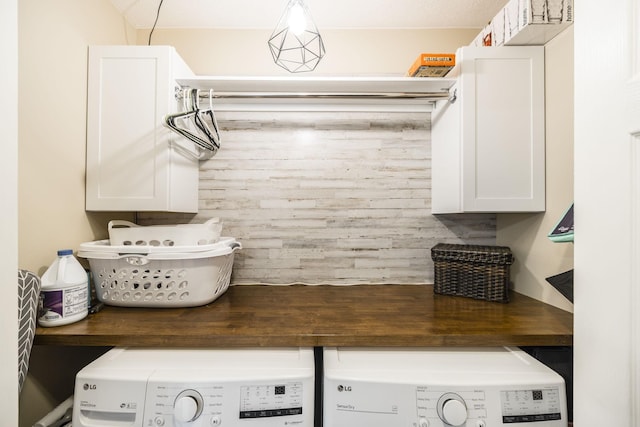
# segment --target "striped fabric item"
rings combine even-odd
[[[19,333],[18,342],[19,356],[19,390],[21,390],[28,371],[29,360],[35,332],[37,316],[39,295],[41,286],[39,277],[33,273],[25,270],[18,270]]]

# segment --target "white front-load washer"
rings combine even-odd
[[[323,354],[323,427],[444,427],[453,426],[476,427],[564,427],[568,425],[565,385],[562,377],[520,349],[502,347],[498,348],[453,348],[407,349],[385,348],[325,348]]]
[[[73,427],[240,427],[310,427],[314,425],[315,364],[313,348],[197,349],[114,348],[83,368],[76,376],[73,409]]]

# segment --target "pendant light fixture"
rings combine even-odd
[[[310,71],[314,70],[325,53],[325,49],[322,39],[307,7],[303,0],[289,0],[284,12],[281,17],[268,42],[271,53],[276,64],[292,73]]]

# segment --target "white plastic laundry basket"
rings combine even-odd
[[[233,238],[223,236],[218,243],[196,246],[181,246],[161,247],[112,245],[106,240],[84,243],[80,245],[78,256],[88,259],[97,296],[100,301],[108,305],[136,307],[187,307],[203,305],[212,302],[226,291],[229,286],[235,252],[241,248],[241,244]]]

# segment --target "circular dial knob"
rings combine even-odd
[[[464,400],[458,395],[454,393],[448,393],[440,397],[437,407],[437,412],[440,419],[448,425],[453,426],[460,426],[464,424],[467,418],[467,409]]]
[[[195,420],[202,414],[203,404],[202,396],[195,390],[185,390],[176,397],[174,404],[174,416],[177,421],[182,422],[189,422]]]

